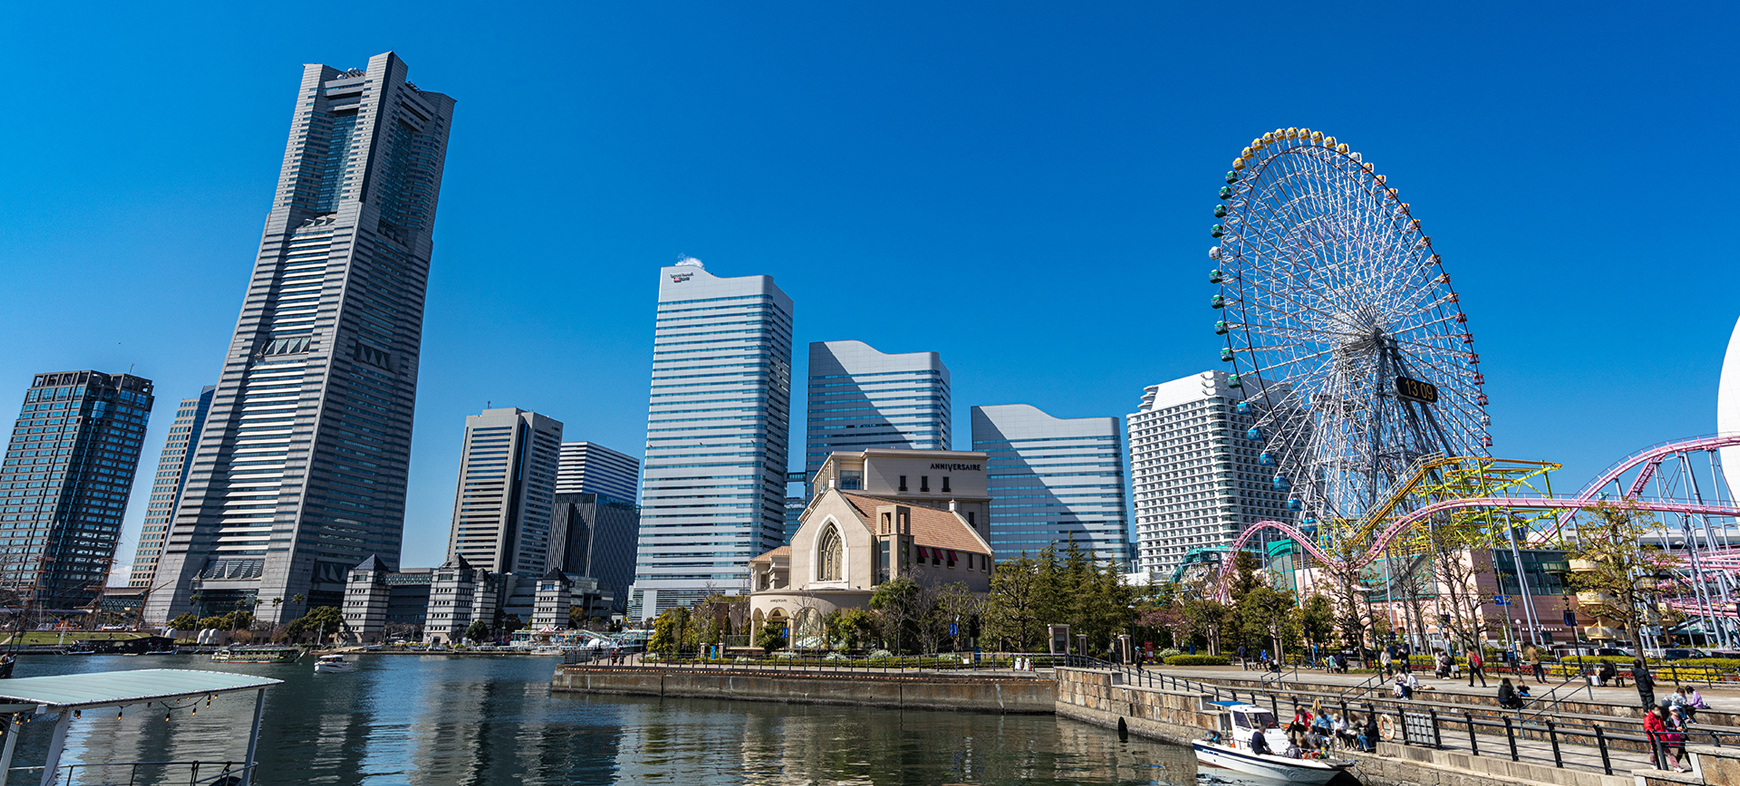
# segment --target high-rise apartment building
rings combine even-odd
[[[216,386],[205,386],[198,397],[183,399],[179,404],[171,429],[161,453],[138,544],[129,577],[128,587],[148,590],[156,585],[154,579],[156,568],[173,514],[184,490],[193,451],[197,448],[198,441]]]
[[[511,573],[535,579],[549,568],[552,534],[553,499],[563,424],[543,415],[514,408],[496,408],[467,418],[450,538],[449,555],[458,555],[475,567],[495,573]]]
[[[769,276],[715,277],[696,260],[661,268],[635,582],[630,595],[628,618],[639,620],[700,599],[712,592],[738,593],[748,590],[748,560],[782,543],[789,432],[793,304]]]
[[[371,58],[365,70],[306,65],[298,92],[279,181],[266,221],[251,279],[182,498],[158,567],[157,583],[174,582],[149,596],[144,616],[157,623],[184,611],[226,611],[254,601],[265,622],[280,622],[300,616],[312,607],[340,605],[348,571],[371,554],[399,555],[432,233],[454,100],[406,82],[407,65],[390,52]]]
[[[805,469],[812,476],[834,451],[855,452],[876,448],[949,450],[951,421],[949,372],[935,352],[886,354],[858,341],[812,342],[809,363]]]
[[[0,586],[20,593],[23,602],[42,609],[71,609],[91,603],[107,580],[154,399],[150,380],[126,374],[113,375],[85,370],[37,374],[27,391],[0,469],[0,536],[8,546],[0,551]]]
[[[1245,433],[1253,424],[1253,416],[1236,411],[1241,397],[1229,387],[1226,372],[1209,371],[1145,388],[1139,410],[1127,417],[1136,530],[1135,570],[1160,580],[1167,580],[1191,550],[1230,546],[1246,525],[1263,520],[1287,521],[1286,492],[1273,489],[1273,472],[1259,465],[1261,446],[1246,440]]]
[[[1059,419],[1027,404],[972,407],[972,449],[987,453],[991,502],[989,540],[999,558],[1036,553],[1048,545],[1064,550],[1071,541],[1098,560],[1123,567],[1129,559],[1124,463],[1118,419],[1113,417]]]
[[[590,442],[581,441],[562,443],[555,492],[567,494],[600,494],[631,503],[636,500],[640,474],[640,461],[633,457]]]

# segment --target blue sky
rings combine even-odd
[[[886,351],[938,350],[953,372],[958,446],[965,447],[970,405],[1025,402],[1059,416],[1126,415],[1144,386],[1218,365],[1205,252],[1219,177],[1250,138],[1280,125],[1319,128],[1360,150],[1412,203],[1461,292],[1488,380],[1496,455],[1564,462],[1554,487],[1570,491],[1621,455],[1651,442],[1713,431],[1718,364],[1736,318],[1734,97],[1731,6],[1321,4],[1000,4],[626,4],[543,8],[344,4],[57,8],[13,7],[0,31],[0,60],[12,83],[0,150],[0,402],[41,370],[133,370],[156,381],[159,398],[118,562],[130,562],[148,482],[177,400],[216,380],[284,148],[301,63],[354,67],[391,48],[410,64],[412,81],[458,99],[436,227],[406,528],[405,565],[436,564],[445,546],[464,415],[491,403],[538,410],[566,422],[568,435],[639,454],[643,445],[657,268],[692,253],[718,275],[771,274],[795,300],[800,372],[808,341],[857,338]]]

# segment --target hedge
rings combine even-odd
[[[1192,655],[1184,654],[1167,657],[1164,661],[1166,665],[1183,666],[1220,666],[1229,665],[1230,660],[1227,656],[1204,655]]]

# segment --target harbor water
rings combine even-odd
[[[293,664],[219,664],[198,656],[27,656],[18,662],[18,677],[144,668],[184,668],[239,672],[285,680],[266,692],[258,783],[268,786],[311,784],[376,785],[669,783],[676,784],[1196,784],[1200,776],[1189,748],[1132,737],[1121,741],[1116,732],[1051,716],[978,714],[768,703],[551,694],[548,683],[559,659],[527,656],[463,657],[363,654],[354,673],[316,675],[308,658]],[[157,705],[87,713],[73,722],[63,762],[187,761],[225,762],[242,760],[254,701],[249,692],[171,710]],[[49,734],[48,722],[25,727],[15,765],[41,764]],[[138,783],[187,783],[188,774],[143,768]],[[1216,770],[1201,781],[1252,783]],[[110,782],[93,770],[76,783]]]

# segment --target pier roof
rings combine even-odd
[[[46,706],[47,711],[128,705],[154,701],[162,701],[262,688],[281,683],[281,680],[241,674],[198,670],[164,669],[143,669],[109,672],[18,678],[0,682],[0,712],[14,712]]]

